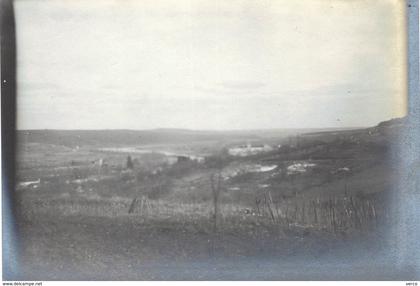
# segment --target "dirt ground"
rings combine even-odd
[[[21,254],[18,280],[202,280],[291,279],[344,279],[349,276],[364,279],[395,279],[401,273],[396,270],[384,271],[393,264],[392,259],[386,255],[391,243],[382,233],[360,233],[351,237],[341,237],[330,233],[309,231],[301,228],[293,228],[286,230],[262,224],[257,225],[251,222],[244,223],[221,225],[215,235],[205,220],[188,223],[169,219],[156,221],[152,219],[147,220],[134,216],[113,218],[77,216],[48,217],[44,215],[32,217],[20,222],[21,238],[19,242]],[[330,269],[323,277],[319,275]]]

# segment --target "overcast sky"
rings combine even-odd
[[[235,129],[365,126],[375,125],[380,121],[405,115],[406,107],[403,14],[404,1],[378,0],[331,1],[325,0],[248,0],[244,1],[196,0],[81,1],[73,0],[17,0],[15,4],[18,52],[18,129],[147,129],[154,128]]]

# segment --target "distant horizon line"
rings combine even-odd
[[[200,132],[226,132],[261,131],[288,130],[315,130],[326,129],[331,130],[360,129],[369,128],[377,126],[381,123],[397,119],[402,119],[408,116],[403,116],[401,117],[394,117],[384,120],[378,121],[376,124],[363,126],[357,126],[329,127],[290,127],[268,128],[260,128],[238,129],[196,129],[173,127],[160,127],[139,129],[125,128],[104,128],[74,129],[70,129],[64,128],[60,129],[54,128],[34,128],[22,129],[16,128],[15,131],[155,131],[164,130],[173,131],[177,130],[181,131]]]
[[[337,127],[308,127],[286,128],[266,128],[234,129],[200,129],[178,128],[175,127],[171,128],[162,127],[143,129],[119,128],[113,128],[91,129],[70,129],[62,128],[64,129],[50,128],[16,129],[16,131],[179,131],[202,132],[233,132],[256,131],[278,131],[285,130],[283,131],[294,130],[341,130],[358,129],[369,128],[377,125],[372,126],[359,126]]]

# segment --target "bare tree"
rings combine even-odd
[[[127,159],[126,164],[126,168],[129,170],[133,170],[134,166],[133,163],[131,156],[128,156]]]

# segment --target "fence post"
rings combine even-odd
[[[314,224],[316,225],[318,224],[318,220],[317,209],[314,201],[312,201],[312,205],[314,210]]]

